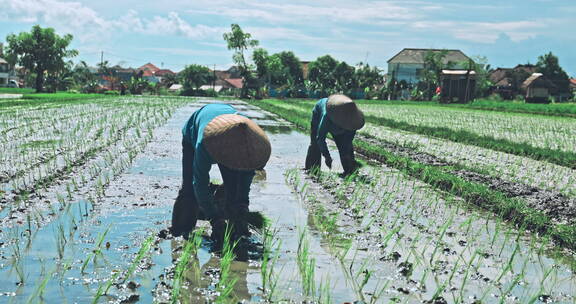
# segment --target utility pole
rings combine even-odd
[[[216,73],[216,64],[214,64],[213,67],[214,67],[213,70],[213,82],[212,89],[215,90]]]
[[[101,69],[103,65],[103,51],[101,51]]]

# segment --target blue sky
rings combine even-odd
[[[310,61],[327,54],[353,65],[362,61],[386,69],[386,61],[403,48],[451,48],[460,49],[470,56],[486,56],[492,67],[512,67],[520,63],[536,63],[538,56],[551,51],[559,57],[561,65],[572,77],[576,77],[576,0],[555,0],[463,1],[459,0],[427,1],[367,1],[323,0],[319,1],[199,0],[148,1],[125,0],[74,1],[60,0],[0,0],[0,41],[4,41],[6,34],[27,31],[35,24],[56,29],[60,34],[69,33],[74,35],[73,47],[80,51],[79,58],[95,65],[100,59],[100,52],[104,50],[104,59],[114,64],[136,67],[149,62],[178,71],[188,64],[194,63],[226,68],[232,64],[232,52],[227,49],[221,35],[230,29],[230,23],[237,23],[271,53],[287,50],[292,51],[302,60]]]

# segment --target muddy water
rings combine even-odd
[[[179,109],[165,125],[154,130],[155,138],[135,160],[132,167],[109,184],[103,198],[94,203],[84,200],[66,206],[51,223],[29,231],[25,221],[19,226],[1,229],[0,236],[0,302],[23,302],[32,297],[39,303],[42,298],[46,303],[68,302],[91,303],[99,287],[103,286],[117,273],[126,272],[146,237],[154,237],[150,256],[139,263],[134,274],[123,285],[111,287],[107,295],[101,297],[99,302],[118,301],[129,298],[144,303],[167,300],[170,289],[162,288],[161,282],[171,283],[167,277],[182,245],[182,239],[160,239],[154,236],[169,225],[173,201],[179,188],[181,171],[180,127],[193,112],[209,100],[204,100]],[[297,302],[312,298],[303,296],[297,258],[300,231],[307,227],[305,234],[310,244],[310,256],[315,259],[315,288],[323,281],[334,303],[352,302],[358,299],[342,267],[334,257],[337,252],[316,224],[310,212],[312,205],[292,188],[286,181],[285,170],[302,167],[309,139],[307,135],[294,131],[287,123],[241,102],[232,102],[239,110],[258,122],[267,132],[272,142],[273,152],[264,174],[259,174],[252,187],[250,208],[263,213],[272,220],[274,228],[278,229],[277,237],[281,242],[278,261],[274,268],[278,276],[278,285],[274,299]],[[356,254],[343,260],[346,265],[359,260],[351,269],[358,270],[362,261],[368,261],[373,275],[363,290],[369,292],[382,283],[389,283],[384,299],[411,303],[429,299],[434,290],[422,291],[399,275],[396,263],[379,261],[386,252],[379,249],[375,231],[365,235],[357,229],[366,224],[344,219],[338,222],[343,235],[354,241],[350,252]],[[210,242],[204,241],[197,255],[193,257],[201,270],[199,281],[193,273],[187,273],[183,296],[191,303],[214,299],[214,275],[219,266],[219,257],[210,252]],[[255,258],[246,262],[234,261],[231,269],[238,280],[233,291],[237,299],[255,302],[263,299],[259,260]],[[313,183],[306,192],[314,194],[315,199],[328,204],[335,200],[330,191]],[[498,275],[500,263],[482,265],[485,274]],[[437,214],[419,224],[435,227],[434,222],[440,222],[445,218]],[[456,249],[460,239],[467,236],[463,233],[446,242],[448,247]],[[410,255],[410,247],[399,245],[392,248],[404,257]],[[415,199],[408,190],[396,201],[409,201]],[[48,280],[42,297],[36,297],[42,284],[44,279]],[[541,278],[541,271],[529,267],[530,275]],[[211,174],[213,179],[221,179],[215,165]],[[546,257],[543,264],[563,263]],[[392,176],[385,168],[379,168],[378,174]],[[416,228],[402,233],[422,234]],[[423,270],[415,266],[414,274],[420,276]],[[425,281],[431,288],[435,284],[430,277]],[[464,212],[458,225],[471,214]],[[24,283],[17,285],[20,277],[19,273],[23,273]],[[57,244],[66,240],[60,253]],[[499,302],[498,298],[488,298],[488,302]],[[106,231],[99,248],[97,242]],[[403,296],[407,289],[412,295],[408,297]],[[426,187],[412,182],[412,187]],[[253,239],[256,244],[260,237],[256,234]],[[386,185],[380,184],[378,190],[385,189]],[[205,222],[199,222],[201,226],[210,226]],[[563,266],[558,272],[567,273]],[[391,216],[401,211],[390,211]],[[563,288],[562,292],[574,292]],[[478,237],[477,242],[486,241]],[[332,171],[342,171],[337,167]]]
[[[105,285],[115,273],[127,270],[144,240],[169,225],[172,204],[179,187],[181,171],[180,129],[188,117],[205,102],[201,102],[182,108],[163,126],[155,130],[155,138],[141,155],[137,157],[131,168],[110,183],[103,198],[94,203],[84,200],[68,205],[64,211],[56,210],[57,218],[46,225],[35,227],[31,219],[30,232],[26,221],[20,222],[21,226],[3,228],[0,234],[0,302],[21,302],[31,299],[41,299],[47,302],[58,302],[64,300],[75,302],[90,302],[97,293],[98,288]],[[279,266],[285,268],[280,279],[285,283],[279,287],[286,298],[299,299],[299,277],[295,263],[298,240],[297,230],[307,225],[307,213],[284,180],[283,174],[286,167],[297,166],[304,158],[308,140],[306,136],[292,131],[288,124],[276,122],[275,118],[239,103],[237,108],[262,125],[269,135],[275,150],[265,175],[254,184],[251,196],[251,210],[261,210],[277,224],[280,230],[278,236],[283,243]],[[133,290],[113,285],[106,296],[101,296],[100,301],[124,299],[134,294],[145,304],[153,301],[153,293],[158,281],[172,264],[173,250],[182,242],[178,240],[160,241],[156,238],[151,257],[141,262],[135,274],[125,282],[135,281],[139,287]],[[239,277],[236,298],[253,301],[261,299],[261,280],[258,261],[236,262],[232,267]],[[317,260],[318,273],[331,273],[337,269],[330,261],[331,257],[321,249],[318,237],[311,234],[311,251]],[[205,241],[197,257],[200,264],[204,269],[218,266],[218,258],[210,253],[209,243]],[[220,179],[215,165],[211,174],[214,179]],[[354,299],[346,292],[342,292],[341,299]],[[41,213],[31,217],[43,217]]]

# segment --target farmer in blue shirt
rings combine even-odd
[[[229,104],[208,104],[193,113],[183,128],[183,157],[182,161],[183,177],[182,186],[173,210],[171,231],[174,236],[182,235],[186,237],[194,228],[200,213],[204,215],[205,219],[209,219],[212,227],[212,239],[221,242],[226,225],[225,219],[229,219],[232,228],[233,238],[248,234],[246,219],[248,212],[250,186],[256,170],[264,167],[270,157],[271,149],[270,143],[264,131],[255,123],[243,115],[239,115],[237,110]],[[209,172],[213,164],[218,164],[222,176],[226,199],[226,209],[218,208],[214,201],[213,194],[210,185],[210,177]]]
[[[311,141],[306,158],[305,169],[310,169],[321,166],[321,156],[324,156],[326,165],[331,169],[332,161],[326,142],[327,133],[331,134],[337,146],[344,171],[344,175],[350,175],[357,169],[352,142],[357,130],[361,129],[365,123],[363,114],[352,100],[348,96],[337,94],[319,100],[313,109],[311,123]]]

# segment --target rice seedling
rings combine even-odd
[[[280,250],[282,243],[282,241],[276,237],[278,230],[273,229],[269,226],[265,226],[262,233],[263,237],[262,243],[263,243],[262,261],[260,266],[260,270],[262,282],[262,289],[267,300],[269,301],[273,301],[279,281],[279,273],[274,270],[280,256]]]
[[[196,254],[201,244],[202,238],[203,229],[199,229],[194,231],[192,235],[185,243],[182,252],[174,270],[174,274],[172,286],[171,301],[173,303],[179,303],[179,299],[180,291],[182,287],[182,281],[183,275],[188,266],[190,262],[190,257]],[[199,274],[199,271],[194,272]]]
[[[227,224],[225,231],[224,236],[223,246],[220,259],[220,272],[219,279],[216,285],[216,289],[218,293],[216,300],[216,302],[226,302],[231,301],[233,296],[232,293],[234,291],[234,287],[238,279],[231,271],[231,265],[235,258],[234,249],[237,245],[237,242],[232,242],[231,235],[232,231]]]
[[[109,225],[103,232],[99,234],[96,240],[94,248],[84,261],[81,267],[80,272],[84,274],[84,271],[91,259],[95,264],[97,256],[102,256],[102,244],[105,238],[111,227],[111,225]]]
[[[47,285],[49,281],[54,274],[56,270],[52,271],[44,274],[44,278],[40,281],[38,285],[30,296],[27,301],[27,303],[33,303],[38,302],[37,297],[41,300]],[[41,272],[45,272],[44,270]]]
[[[299,271],[301,278],[302,289],[305,296],[311,296],[315,294],[315,259],[310,255],[309,246],[309,241],[307,237],[307,233],[306,229],[302,229],[299,233],[299,237],[297,253],[297,262]]]

